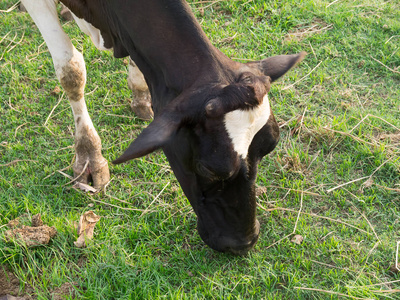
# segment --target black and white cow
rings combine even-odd
[[[255,182],[257,173],[257,165],[262,157],[273,150],[279,140],[279,128],[272,113],[267,95],[271,84],[304,58],[304,53],[271,57],[263,60],[244,64],[233,61],[214,47],[204,33],[184,0],[61,0],[72,11],[79,26],[88,34],[99,49],[112,49],[116,58],[130,56],[140,70],[134,69],[137,79],[135,85],[144,91],[146,84],[150,90],[155,117],[153,122],[133,141],[129,147],[114,163],[121,163],[147,154],[161,148],[166,155],[177,179],[190,202],[198,218],[198,232],[205,243],[215,250],[244,254],[254,246],[259,236],[259,224],[256,218]],[[82,54],[75,49],[61,27],[56,14],[54,0],[22,0],[43,35],[52,56],[57,75],[69,98],[74,115],[76,131],[75,136],[76,161],[74,167],[75,174],[80,174],[88,161],[88,171],[82,180],[92,178],[94,186],[99,188],[109,181],[108,165],[101,153],[101,142],[87,111],[84,99],[85,69]]]

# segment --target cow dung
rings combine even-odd
[[[18,218],[9,222],[9,226],[11,229],[5,232],[5,237],[7,241],[15,240],[17,242],[24,244],[28,247],[33,247],[48,244],[51,238],[52,238],[58,233],[54,226],[50,227],[43,224],[40,214],[32,216],[32,226],[21,225]]]

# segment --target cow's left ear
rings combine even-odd
[[[180,125],[180,121],[179,118],[173,118],[172,114],[165,113],[167,114],[162,114],[151,123],[148,125],[130,145],[120,157],[111,162],[114,164],[119,164],[138,157],[144,156],[162,147],[178,129]]]
[[[258,68],[265,75],[270,77],[272,82],[276,80],[282,76],[297,64],[303,60],[306,55],[306,52],[302,52],[292,55],[282,55],[270,57],[260,61],[250,62],[246,64],[250,66]]]

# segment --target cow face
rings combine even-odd
[[[272,82],[281,76],[304,57],[304,52],[297,55],[271,57],[262,61],[242,65],[229,69],[225,76],[219,76],[219,81],[212,81],[183,92],[167,106],[114,163],[119,163],[145,155],[159,148],[163,149],[175,174],[192,206],[198,218],[198,232],[205,243],[215,250],[237,254],[244,254],[254,246],[258,238],[260,225],[256,219],[255,183],[257,172],[257,165],[261,158],[274,149],[279,139],[279,128],[271,111],[267,93]]]

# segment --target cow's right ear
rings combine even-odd
[[[265,75],[270,77],[272,82],[276,80],[282,76],[297,64],[303,60],[307,53],[305,52],[301,52],[293,55],[281,55],[270,57],[260,61],[250,62],[246,64],[250,66],[258,68]]]
[[[173,118],[172,114],[165,113],[154,119],[154,121],[148,125],[130,145],[121,156],[111,162],[114,164],[119,164],[135,158],[141,157],[146,155],[160,148],[168,142],[178,129],[181,123],[179,118]]]

